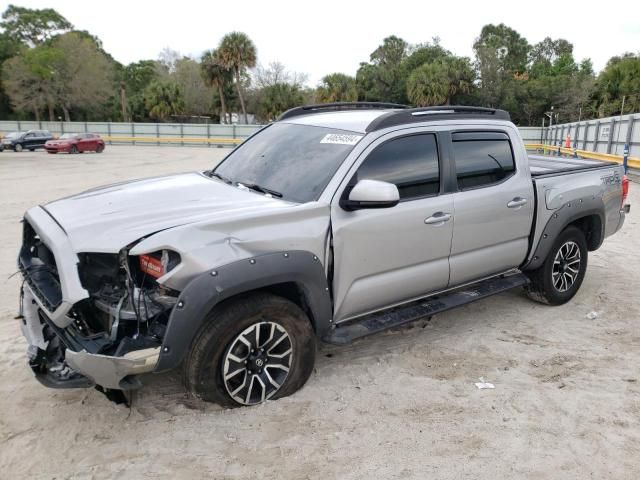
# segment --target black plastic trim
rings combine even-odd
[[[407,109],[382,115],[372,121],[366,128],[367,133],[395,126],[414,123],[420,123],[438,120],[449,119],[488,119],[511,121],[509,113],[503,110],[479,107],[459,106],[439,106],[437,107],[426,107]]]
[[[477,141],[488,141],[493,140],[506,141],[510,141],[510,138],[508,134],[504,132],[494,131],[475,131],[472,130],[468,131],[462,131],[452,132],[452,142]]]
[[[559,234],[570,224],[576,221],[589,216],[596,215],[600,218],[601,231],[599,236],[601,245],[604,238],[605,220],[605,208],[604,203],[601,197],[590,197],[566,203],[553,213],[551,217],[540,234],[539,241],[533,256],[529,262],[523,266],[523,270],[534,270],[540,267],[544,262]],[[595,248],[589,250],[596,250],[600,245]],[[544,198],[539,200],[544,203]],[[541,204],[540,209],[545,208]]]
[[[224,300],[242,293],[284,283],[294,282],[301,290],[312,315],[311,319],[316,334],[321,338],[330,327],[332,319],[332,304],[324,268],[319,258],[308,251],[290,251],[269,253],[235,262],[209,270],[192,280],[181,293],[177,303],[170,315],[158,363],[154,371],[164,371],[177,367],[187,354],[197,333],[214,306]]]
[[[406,109],[410,107],[402,104],[379,102],[332,102],[334,103],[314,104],[306,105],[290,109],[281,114],[276,121],[281,121],[289,118],[317,113],[324,113],[328,111],[360,110],[361,109],[387,109],[391,108],[398,109]]]
[[[440,313],[516,287],[527,285],[529,281],[525,275],[519,273],[515,275],[495,277],[447,293],[416,301],[364,316],[343,324],[338,325],[323,337],[323,341],[331,344],[340,345],[350,344],[357,339]]]

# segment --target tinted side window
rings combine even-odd
[[[494,184],[499,182],[511,175],[515,172],[515,163],[510,143],[507,136],[500,134],[475,138],[468,134],[464,134],[460,139],[456,139],[455,133],[453,139],[453,151],[455,160],[458,188],[462,190]]]
[[[438,193],[440,188],[437,144],[434,134],[419,134],[393,139],[379,146],[370,154],[359,168],[357,174],[357,180],[367,179],[378,180],[393,183],[398,187],[401,199],[417,197]]]

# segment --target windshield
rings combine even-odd
[[[78,137],[78,134],[66,133],[68,134],[64,134],[59,137],[61,139],[73,139]]]
[[[23,135],[25,133],[23,132],[10,132],[12,133],[8,133],[5,138],[14,139],[12,138],[17,138]]]
[[[258,186],[266,193],[275,193],[286,200],[301,203],[317,200],[337,169],[363,135],[352,132],[315,126],[280,123],[276,123],[267,127],[232,151],[214,171],[214,174],[235,185]]]

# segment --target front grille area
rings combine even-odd
[[[62,293],[55,258],[52,252],[42,241],[28,221],[24,219],[23,242],[19,256],[19,267],[25,280],[30,286],[35,294],[41,300],[48,310],[53,311],[62,303]]]

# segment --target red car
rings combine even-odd
[[[105,143],[97,134],[87,133],[79,133],[77,134],[65,134],[57,139],[47,141],[44,146],[47,152],[53,154],[60,152],[67,152],[71,154],[82,153],[88,151],[93,151],[100,153],[105,149]]]

